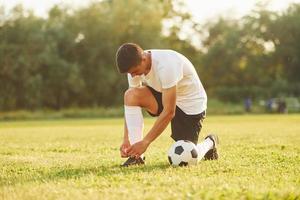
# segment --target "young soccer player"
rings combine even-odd
[[[197,145],[199,158],[209,160],[218,159],[218,154],[217,150],[218,138],[216,135],[208,135],[203,142],[197,144],[199,135],[205,115],[207,106],[207,96],[205,91],[193,65],[186,57],[176,51],[156,49],[144,51],[139,45],[132,43],[127,43],[120,46],[116,54],[116,63],[120,73],[127,73],[128,78],[129,88],[124,95],[125,122],[124,129],[124,137],[123,142],[120,148],[121,157],[128,158],[121,166],[145,164],[144,153],[149,146],[164,130],[171,121],[171,136],[175,141],[180,140],[189,140]],[[157,119],[149,132],[143,138],[143,121],[142,108],[146,109],[151,116],[156,116]]]

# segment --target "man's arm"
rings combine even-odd
[[[164,108],[162,112],[159,116],[151,129],[141,142],[139,142],[135,144],[130,147],[128,153],[129,155],[138,157],[145,152],[148,146],[164,131],[167,126],[174,116],[175,115],[176,105],[176,86],[173,86],[173,87],[166,89],[165,88],[162,92],[162,101]]]
[[[152,143],[165,129],[174,116],[175,115],[176,105],[176,86],[170,88],[162,90],[162,101],[164,108],[163,110],[157,119],[155,123],[147,135],[145,136],[143,140],[147,143]]]

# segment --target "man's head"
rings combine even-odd
[[[136,44],[132,43],[126,43],[122,45],[121,45],[117,51],[116,56],[116,63],[120,73],[129,73],[132,75],[140,75],[144,73],[147,67],[147,57],[142,48]]]

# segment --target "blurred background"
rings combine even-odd
[[[208,114],[277,113],[295,113],[300,111],[300,1],[284,1],[280,0],[256,1],[213,0],[208,2],[200,0],[130,0],[74,1],[50,0],[46,1],[24,0],[1,0],[0,8],[0,119],[37,118],[48,116],[53,117],[110,117],[123,115],[123,94],[128,86],[126,76],[119,74],[115,65],[115,52],[122,43],[133,42],[140,44],[145,49],[172,49],[182,53],[192,61],[208,94]]]

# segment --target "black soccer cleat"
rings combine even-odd
[[[134,157],[130,157],[120,166],[123,167],[127,167],[137,165],[144,165],[145,163],[145,157],[142,158],[142,157],[137,158],[137,159]]]
[[[209,135],[204,139],[210,138],[213,142],[214,144],[212,149],[211,149],[205,154],[204,159],[205,160],[217,160],[219,157],[217,149],[218,143],[219,145],[219,140],[217,135],[211,134]]]

